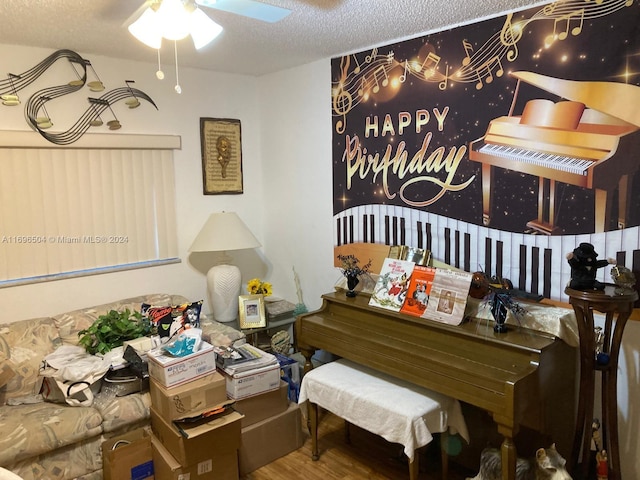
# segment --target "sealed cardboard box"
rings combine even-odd
[[[226,380],[218,371],[204,377],[171,387],[167,388],[163,386],[154,379],[151,380],[150,387],[151,402],[155,410],[165,419],[169,421],[175,419],[189,417],[203,412],[227,400],[226,387]]]
[[[245,416],[240,423],[243,428],[268,418],[286,411],[289,405],[288,392],[288,384],[281,380],[279,389],[237,400],[234,408]]]
[[[237,400],[261,393],[276,390],[280,387],[280,368],[278,363],[232,375],[226,375],[227,397]]]
[[[158,439],[171,453],[181,465],[195,465],[210,458],[214,458],[222,454],[239,450],[241,439],[241,423],[242,415],[235,411],[203,423],[183,424],[180,431],[172,421],[164,420],[152,406],[151,410],[151,424],[153,432]]]
[[[215,353],[212,345],[203,341],[199,350],[191,354],[181,357],[175,357],[160,349],[151,350],[147,354],[150,377],[154,379],[161,385],[165,387],[170,387],[182,384],[195,379],[200,378],[216,371]]]
[[[226,452],[204,460],[196,464],[188,466],[181,465],[162,444],[157,437],[152,436],[151,440],[152,448],[153,460],[155,471],[155,480],[238,480],[239,476],[239,470],[237,456],[237,451]]]
[[[151,441],[151,437],[145,429],[142,428],[114,437],[102,443],[103,472],[104,480],[145,480],[154,479],[154,468],[152,456]]]
[[[300,407],[296,404],[292,403],[286,411],[282,413],[242,429],[242,445],[239,452],[239,467],[241,477],[301,447],[304,441],[301,423],[301,414]]]

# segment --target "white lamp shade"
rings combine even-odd
[[[153,48],[158,49],[161,47],[162,39],[161,25],[157,13],[150,8],[147,8],[139,18],[128,27],[129,32],[136,38],[143,43]]]
[[[216,265],[209,270],[207,274],[207,287],[213,318],[219,322],[229,322],[233,321],[238,317],[239,309],[239,304],[238,299],[241,289],[241,273],[238,267],[234,265]]]
[[[238,216],[235,212],[223,212],[211,214],[207,221],[193,242],[190,248],[190,252],[220,252],[244,249],[259,248],[261,245],[255,237]]]
[[[189,19],[190,23],[190,31],[193,42],[196,49],[199,49],[205,46],[218,36],[222,32],[223,28],[206,15],[201,9],[195,9],[190,15]]]

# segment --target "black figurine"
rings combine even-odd
[[[604,267],[610,264],[615,264],[616,260],[611,258],[604,260],[597,260],[598,255],[595,251],[593,245],[586,243],[580,243],[580,245],[567,255],[568,262],[571,267],[571,278],[569,284],[570,288],[578,290],[603,290],[606,285],[596,279],[596,273],[598,268]]]

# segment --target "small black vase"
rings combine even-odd
[[[348,291],[347,289],[346,296],[349,297],[354,297],[358,294],[355,291],[356,286],[358,285],[359,281],[358,277],[355,275],[346,275]]]

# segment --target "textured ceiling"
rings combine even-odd
[[[522,7],[541,3],[530,0],[271,0],[265,2],[292,10],[291,14],[280,22],[271,24],[208,8],[202,9],[226,30],[208,46],[196,52],[190,38],[178,42],[179,63],[183,67],[187,66],[222,72],[252,75],[261,75],[384,44]],[[85,56],[92,54],[155,63],[157,59],[156,51],[135,40],[127,31],[125,23],[143,2],[139,0],[0,0],[0,43],[48,48],[52,50],[71,49]],[[165,41],[161,50],[162,62],[173,64],[173,44]]]

